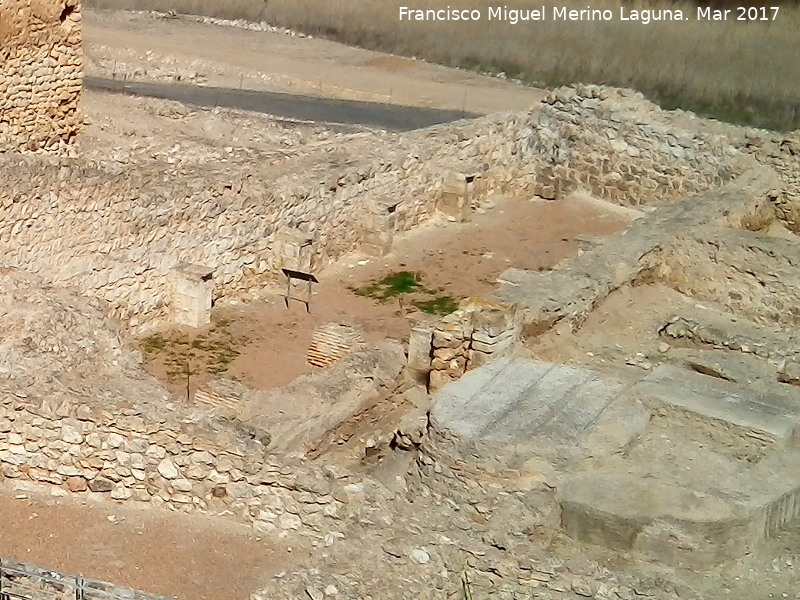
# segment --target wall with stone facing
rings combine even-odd
[[[450,382],[458,379],[470,370],[475,369],[512,351],[520,336],[521,326],[511,308],[498,303],[466,298],[460,305],[458,310],[436,321],[421,315],[413,325],[409,341],[408,364],[416,380],[427,385],[429,392],[434,393]]]
[[[256,161],[175,170],[164,164],[122,167],[113,164],[87,165],[74,160],[10,157],[0,164],[0,173],[8,186],[0,191],[0,243],[4,265],[36,272],[53,284],[76,286],[81,292],[108,300],[117,315],[126,320],[141,314],[149,319],[169,317],[168,283],[171,269],[183,262],[212,267],[216,297],[243,294],[279,277],[282,261],[281,234],[299,229],[311,241],[308,269],[313,271],[357,248],[372,234],[372,205],[389,196],[393,201],[395,231],[408,230],[434,214],[442,178],[451,169],[483,170],[485,184],[501,190],[513,180],[504,167],[512,162],[513,137],[507,132],[519,130],[520,116],[457,125],[399,139],[394,150],[359,140],[337,151],[338,156],[311,157],[321,163],[293,165],[279,173],[265,171]]]
[[[794,329],[800,325],[800,306],[797,300],[800,296],[800,247],[797,240],[751,232],[726,229],[700,229],[692,233],[683,235],[651,260],[658,265],[653,269],[655,277],[667,283],[682,293],[698,299],[719,303],[735,314],[745,316],[758,322]]]
[[[718,190],[688,197],[657,209],[645,219],[637,220],[627,229],[581,255],[564,261],[551,271],[538,272],[511,268],[500,275],[498,286],[491,296],[494,300],[514,307],[523,323],[523,338],[534,338],[561,321],[576,331],[597,304],[617,289],[635,282],[657,278],[666,256],[671,256],[670,249],[688,232],[704,227],[723,228],[733,235],[733,228],[766,210],[773,202],[773,190],[779,186],[779,178],[773,170],[754,163],[753,168]],[[678,252],[684,263],[699,263],[708,266],[703,276],[712,276],[722,282],[719,286],[721,295],[725,287],[723,278],[719,277],[719,266],[711,267],[709,259],[704,260],[692,250],[685,253]],[[698,278],[699,272],[691,271]]]
[[[554,196],[548,190],[583,186],[601,197],[628,204],[641,204],[670,196],[672,191],[712,187],[728,176],[731,149],[705,135],[677,129],[670,115],[650,114],[656,109],[634,94],[601,88],[555,91],[537,112],[495,115],[396,136],[388,148],[384,138],[361,138],[341,144],[332,151],[298,151],[298,158],[275,172],[253,159],[197,167],[175,166],[158,162],[126,165],[110,162],[90,165],[78,160],[9,156],[0,162],[0,176],[7,184],[0,192],[0,247],[4,265],[33,271],[52,284],[76,286],[82,293],[107,300],[116,315],[132,325],[170,318],[170,272],[182,262],[212,268],[215,297],[240,296],[278,278],[287,253],[284,237],[306,237],[304,268],[313,271],[364,245],[384,251],[391,240],[377,228],[405,231],[431,217],[438,209],[457,210],[461,219],[488,193]],[[613,149],[624,142],[626,152]],[[391,218],[375,212],[391,211]]]
[[[761,131],[746,131],[738,141],[737,147],[751,154],[758,161],[773,168],[779,175],[783,184],[782,193],[775,196],[774,211],[777,218],[792,232],[800,235],[800,130],[785,134],[771,134]]]
[[[4,0],[0,5],[0,121],[0,150],[60,151],[79,131],[78,103],[82,88],[81,5],[79,0]]]
[[[637,205],[666,200],[715,188],[734,175],[730,161],[736,153],[727,135],[707,127],[703,121],[679,114],[664,111],[644,99],[641,93],[588,85],[571,88],[560,88],[543,101],[537,124],[537,133],[531,137],[532,150],[540,157],[542,163],[536,174],[535,193],[546,198],[556,198],[577,188],[583,188],[598,197],[623,205]]]
[[[187,512],[198,511],[226,515],[235,520],[251,524],[260,531],[293,530],[328,532],[335,527],[335,518],[346,497],[348,480],[312,467],[307,462],[284,457],[279,460],[267,455],[263,445],[240,430],[223,424],[194,422],[188,413],[177,410],[141,411],[114,405],[107,410],[68,402],[53,405],[5,393],[0,400],[0,477],[59,486],[72,493],[101,495],[117,501],[131,500],[145,502]]]

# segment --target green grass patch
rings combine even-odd
[[[153,335],[143,340],[142,345],[142,350],[147,354],[155,354],[164,350],[169,343],[169,341],[158,335]]]
[[[393,298],[397,298],[401,306],[409,304],[426,313],[443,316],[451,313],[458,309],[459,299],[449,294],[443,289],[432,289],[425,286],[423,282],[423,276],[420,272],[401,271],[390,274],[379,280],[357,288],[349,288],[357,295],[371,298],[383,304]]]
[[[422,285],[422,278],[421,273],[405,271],[400,271],[389,275],[378,281],[359,288],[353,289],[354,293],[361,296],[372,298],[380,302],[384,302],[392,298],[416,292],[424,292],[425,288]]]
[[[423,312],[435,315],[444,316],[456,311],[459,306],[458,300],[448,295],[439,296],[429,300],[419,300],[412,302],[413,305]]]
[[[168,379],[173,382],[183,380],[190,376],[196,375],[204,372],[211,375],[220,375],[226,372],[231,363],[241,354],[237,347],[246,343],[247,339],[243,337],[234,337],[228,328],[229,322],[225,320],[220,327],[218,322],[210,331],[194,338],[178,333],[154,335],[141,340],[140,347],[148,362],[160,362],[163,366]]]

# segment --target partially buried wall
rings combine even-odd
[[[0,121],[0,152],[11,150],[58,151],[74,137],[79,128],[78,105],[82,87],[82,65],[80,0],[0,0]]]

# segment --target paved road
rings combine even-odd
[[[284,118],[342,124],[354,124],[396,131],[406,131],[477,116],[467,112],[391,105],[368,102],[332,99],[272,92],[193,86],[189,85],[130,82],[90,77],[85,80],[87,88],[171,100],[203,107],[223,107],[265,113]]]

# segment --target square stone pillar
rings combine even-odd
[[[286,269],[303,273],[312,273],[312,238],[307,234],[297,229],[285,229],[276,236],[276,250],[278,254],[279,269]]]
[[[199,328],[209,324],[213,298],[213,269],[205,266],[187,263],[181,263],[173,271],[171,275],[171,295],[173,320],[175,324],[195,328]]]
[[[475,181],[478,176],[473,174],[466,174],[458,172],[451,172],[446,174],[444,179],[439,207],[440,211],[446,215],[453,218],[458,222],[464,222],[469,220],[472,208],[472,199]]]
[[[371,201],[364,218],[364,226],[365,230],[362,251],[369,256],[383,257],[391,251],[395,226],[398,201],[386,198]]]
[[[408,345],[408,372],[415,383],[424,387],[427,391],[430,387],[431,376],[433,372],[432,368],[433,354],[433,338],[435,333],[437,319],[425,313],[416,312],[409,316],[411,328]]]
[[[408,358],[408,363],[409,369],[416,373],[427,375],[431,369],[432,353],[432,340],[434,329],[434,325],[426,319],[419,318],[412,321],[409,339]]]
[[[520,337],[521,330],[514,310],[510,307],[497,303],[482,301],[469,301],[464,304],[472,313],[472,328],[470,350],[468,356],[467,370],[472,370],[507,354],[512,352]]]

